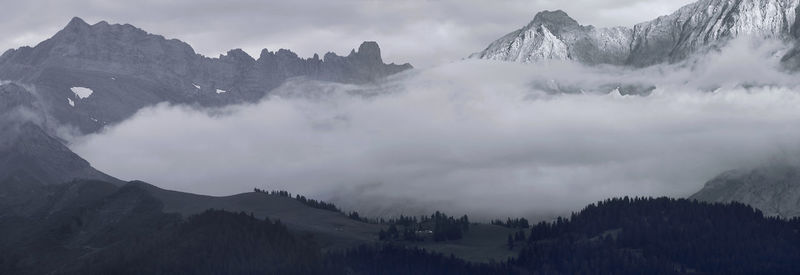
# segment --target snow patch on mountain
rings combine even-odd
[[[91,96],[94,92],[92,89],[84,87],[72,87],[70,90],[80,99],[85,99]]]
[[[546,59],[565,60],[569,59],[569,54],[567,50],[567,45],[557,37],[548,30],[546,26],[542,25],[541,28],[541,32],[543,36],[541,44],[540,49],[534,56],[529,56],[526,61],[532,61],[532,59]]]

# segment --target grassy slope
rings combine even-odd
[[[238,212],[252,213],[259,218],[268,218],[274,220],[279,220],[291,229],[314,234],[322,246],[326,248],[344,248],[377,240],[377,233],[384,226],[364,223],[351,219],[341,213],[313,208],[307,206],[293,199],[261,193],[245,193],[231,196],[221,197],[205,196],[166,190],[144,183],[133,183],[148,191],[155,197],[164,203],[164,211],[168,213],[178,213],[184,216],[198,214],[210,208]]]
[[[478,262],[486,262],[506,260],[507,258],[517,256],[519,244],[514,250],[509,250],[506,244],[508,235],[517,232],[517,230],[489,224],[471,224],[469,230],[465,233],[463,238],[459,240],[443,242],[434,242],[430,240],[423,242],[410,242],[405,244],[409,246],[416,246],[447,255],[452,254],[467,261]]]
[[[239,212],[252,213],[259,218],[277,219],[284,223],[291,229],[314,234],[322,246],[329,249],[347,248],[360,244],[376,242],[378,238],[377,233],[387,226],[365,223],[353,220],[340,213],[308,207],[293,199],[261,193],[246,193],[223,197],[206,196],[161,189],[147,183],[133,183],[146,190],[164,203],[164,211],[168,213],[178,213],[184,216],[198,214],[210,208]],[[471,225],[470,229],[461,240],[445,242],[435,242],[428,240],[424,242],[403,243],[408,246],[416,246],[448,255],[452,254],[466,260],[479,262],[500,261],[516,255],[517,250],[511,251],[506,248],[506,239],[509,234],[518,231],[499,226],[484,224]]]

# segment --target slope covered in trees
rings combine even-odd
[[[389,224],[388,230],[380,230],[378,239],[388,241],[396,240],[411,241],[422,241],[429,239],[435,242],[441,242],[451,240],[457,240],[462,238],[464,233],[469,230],[470,223],[467,215],[457,218],[437,211],[430,216],[422,216],[418,219],[415,217],[400,216],[399,218],[386,220],[382,219],[378,220],[382,224]]]
[[[220,210],[209,210],[201,214],[193,216],[157,234],[128,241],[125,246],[118,246],[83,261],[82,265],[71,271],[77,274],[307,274],[318,273],[323,270],[322,254],[312,241],[295,237],[280,221],[260,220],[248,214],[242,213],[233,213]]]
[[[708,204],[682,199],[657,198],[627,198],[611,199],[591,205],[567,219],[558,218],[555,222],[542,222],[532,227],[527,243],[517,259],[513,260],[514,265],[540,274],[551,273],[568,274],[606,272],[610,273],[663,274],[686,273],[725,274],[792,274],[800,271],[800,219],[786,220],[764,217],[761,212],[743,204]]]
[[[800,219],[787,220],[765,217],[761,212],[743,204],[713,204],[664,198],[627,198],[611,199],[590,205],[569,217],[536,224],[528,229],[471,224],[466,217],[456,218],[438,212],[430,216],[397,218],[383,221],[385,242],[379,242],[379,236],[360,236],[371,240],[345,249],[327,249],[321,242],[321,235],[308,231],[297,230],[274,218],[260,218],[250,213],[209,210],[183,218],[179,215],[165,213],[162,201],[143,185],[134,183],[121,187],[97,181],[86,181],[42,189],[48,198],[28,203],[32,210],[0,215],[0,268],[2,274],[373,274],[662,274],[689,273],[712,274],[793,274],[800,270]],[[489,227],[505,232],[493,247],[515,256],[505,261],[468,262],[440,249],[462,245],[465,240],[452,240],[458,233],[484,236],[500,232]],[[403,231],[414,237],[425,236],[424,242],[406,240]],[[482,248],[470,252],[487,254],[498,251]],[[524,224],[523,220],[507,219],[508,224]],[[289,199],[295,207],[311,207]],[[257,194],[256,201],[265,200],[262,194]],[[398,235],[389,233],[393,226]]]
[[[510,267],[498,264],[473,264],[456,258],[417,249],[388,245],[364,245],[347,250],[325,253],[314,243],[313,238],[292,233],[279,221],[261,220],[244,213],[234,213],[218,210],[209,210],[201,214],[194,216],[156,235],[130,240],[123,246],[118,246],[83,260],[81,264],[67,272],[78,274],[477,274],[499,274],[511,272]]]

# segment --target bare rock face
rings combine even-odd
[[[218,106],[257,101],[290,78],[303,76],[310,79],[350,83],[363,83],[377,81],[382,78],[412,68],[408,65],[383,64],[377,42],[366,42],[345,58],[329,52],[322,61],[316,56],[310,59],[302,59],[289,50],[269,51],[265,49],[257,60],[240,49],[235,49],[217,58],[208,58],[198,54],[186,43],[151,34],[130,25],[109,24],[105,22],[90,25],[79,18],[73,18],[67,26],[52,37],[35,46],[6,51],[0,58],[0,202],[8,202],[16,198],[26,198],[32,187],[60,184],[77,179],[92,179],[115,183],[119,181],[92,168],[89,163],[69,150],[55,135],[60,126],[72,126],[84,134],[96,132],[106,126],[123,121],[144,107],[162,102],[208,106]]]
[[[75,125],[84,133],[92,133],[107,125],[122,121],[143,107],[161,102],[180,104],[197,104],[201,106],[217,106],[258,101],[289,78],[302,76],[310,79],[349,83],[368,83],[413,67],[409,65],[383,64],[377,42],[366,42],[345,58],[329,52],[322,61],[318,56],[305,60],[289,50],[269,51],[265,49],[257,60],[238,48],[218,58],[209,58],[195,53],[191,46],[181,41],[151,34],[130,25],[109,24],[105,22],[90,25],[79,18],[74,18],[66,27],[51,38],[33,47],[25,47],[5,52],[0,58],[0,80],[8,80],[29,85],[35,88],[40,100],[60,123]],[[84,99],[70,90],[76,87],[88,88],[94,92]]]
[[[671,15],[660,17],[652,21],[638,24],[634,28],[634,40],[631,46],[631,55],[627,63],[637,66],[643,66],[655,64],[661,62],[676,62],[684,59],[697,52],[713,47],[719,47],[731,39],[744,36],[790,40],[794,38],[792,30],[792,26],[797,22],[796,10],[800,1],[792,0],[703,0],[683,7]]]
[[[475,58],[530,63],[545,60],[574,60],[589,64],[621,64],[627,56],[627,49],[630,43],[630,29],[622,28],[599,29],[592,26],[583,26],[562,11],[542,11],[526,26],[521,29],[511,33],[494,42],[485,51],[471,55]]]
[[[684,7],[672,14],[639,24],[633,27],[599,28],[581,25],[561,11],[538,13],[530,24],[495,41],[485,50],[470,56],[476,58],[530,63],[545,60],[571,60],[587,64],[609,64],[642,67],[662,63],[672,63],[684,60],[692,55],[722,46],[732,39],[743,36],[778,39],[790,42],[798,38],[798,7],[800,0],[701,0]]]
[[[749,170],[744,169],[729,171],[721,174],[706,183],[703,189],[690,197],[701,201],[726,203],[735,201],[748,204],[762,211],[765,215],[785,217],[800,217],[800,167],[784,165],[772,165]]]
[[[8,84],[0,84],[0,98],[4,99],[0,103],[0,118],[5,118],[5,120],[9,120],[11,116],[14,116],[13,112],[19,111],[24,108],[29,109],[34,109],[36,98],[23,87],[16,84],[10,83]],[[0,121],[0,122],[4,124],[11,121]]]

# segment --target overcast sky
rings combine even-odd
[[[335,52],[345,54],[365,40],[379,41],[386,61],[402,63],[409,62],[420,68],[459,59],[484,48],[493,40],[528,23],[539,10],[563,9],[583,24],[602,26],[631,25],[669,13],[693,0],[407,0],[227,0],[148,0],[126,1],[91,0],[28,0],[23,1],[5,1],[2,5],[4,12],[0,26],[0,48],[5,49],[35,44],[49,37],[61,28],[74,16],[79,16],[91,24],[103,20],[113,23],[129,23],[151,32],[182,40],[192,45],[198,53],[210,56],[216,56],[233,48],[241,48],[256,57],[262,48],[271,49],[288,48],[308,58],[315,53]]]

